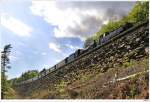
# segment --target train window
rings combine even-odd
[[[80,53],[80,49],[78,49],[78,56]]]
[[[107,35],[104,33],[103,36],[104,37]]]
[[[110,33],[106,33],[105,36],[106,36]]]
[[[103,35],[103,37],[107,36],[109,33],[110,32],[105,32]]]
[[[99,44],[101,40],[103,36],[101,36],[103,35],[99,36]]]
[[[95,48],[97,44],[96,41],[96,40],[94,40],[93,45]]]
[[[67,63],[68,57],[65,59],[65,63]]]
[[[99,36],[99,39],[103,38],[101,37],[103,36]]]

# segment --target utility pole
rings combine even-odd
[[[9,55],[11,51],[11,47],[12,49],[11,44],[7,44],[9,45],[5,45],[4,48],[4,49],[1,53],[1,87],[2,85],[1,89],[2,87],[1,94],[1,99],[4,99],[6,94],[7,88],[6,89],[7,82],[5,72],[7,72],[7,68],[8,69],[11,67],[7,65],[10,63],[9,60]]]

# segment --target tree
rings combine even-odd
[[[28,71],[23,74],[22,73],[21,80],[22,78],[21,82],[22,81],[33,78],[34,77],[38,76],[38,73],[40,73],[36,70],[30,70],[32,71]]]
[[[12,49],[11,44],[7,44],[9,45],[4,46],[4,49],[1,53],[1,76],[2,74],[1,79],[2,88],[1,93],[1,98],[4,99],[7,91],[8,91],[7,88],[8,90],[7,76],[6,78],[5,71],[6,73],[8,68],[9,69],[10,68],[9,63],[10,63],[9,60],[9,55],[11,51],[11,47]]]
[[[12,79],[10,83],[12,83],[12,85],[14,85],[26,80],[33,78],[37,76],[38,76],[39,73],[38,70],[30,70],[24,73],[22,73],[22,75],[18,78]]]
[[[147,19],[149,19],[149,2],[139,2],[141,1],[137,2],[133,9],[132,10],[127,17],[128,21],[131,22],[135,23],[139,22],[144,21]]]

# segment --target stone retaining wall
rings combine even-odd
[[[119,36],[115,38],[113,38],[110,42],[103,46],[100,46],[94,49],[93,50],[93,51],[88,52],[75,60],[74,62],[70,63],[63,67],[52,72],[40,79],[31,83],[15,86],[15,88],[23,92],[27,92],[40,89],[46,88],[50,86],[50,84],[60,83],[58,82],[62,79],[66,80],[75,76],[69,76],[69,73],[73,72],[75,73],[86,68],[86,69],[93,68],[93,66],[98,66],[95,68],[99,68],[101,70],[99,71],[103,73],[107,72],[107,69],[112,68],[117,68],[115,67],[121,65],[125,62],[127,62],[131,60],[132,59],[137,59],[147,56],[145,52],[145,47],[146,49],[149,45],[149,23],[147,22],[142,24],[141,24],[134,27],[124,32]],[[105,75],[108,76],[110,75]]]

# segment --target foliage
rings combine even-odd
[[[28,71],[21,75],[21,79],[24,80],[30,79],[34,77],[38,76],[38,71],[36,70],[30,70],[32,71]]]
[[[59,84],[56,85],[56,93],[57,91],[60,95],[60,97],[64,97],[69,95],[68,94],[66,90],[67,84],[67,82],[66,82],[62,80],[61,80]]]
[[[89,44],[89,40],[92,41],[90,40],[94,40],[98,41],[99,37],[101,36],[106,32],[110,32],[118,28],[123,25],[127,22],[134,23],[141,22],[146,20],[149,19],[149,2],[146,2],[138,1],[133,8],[129,14],[121,19],[122,20],[116,21],[109,21],[108,24],[102,26],[100,30],[92,37],[88,38],[87,39],[85,42],[84,47],[88,45]]]
[[[10,63],[9,60],[9,55],[11,51],[11,47],[12,49],[11,44],[7,44],[9,45],[4,46],[4,49],[1,53],[1,81],[2,87],[1,94],[1,98],[4,99],[5,98],[8,91],[9,86],[10,87],[8,83],[7,82],[7,76],[4,74],[8,71],[6,70],[10,68],[9,63]]]
[[[147,20],[149,17],[149,2],[137,2],[133,9],[132,10],[127,17],[128,21],[131,22],[135,23]]]
[[[130,60],[125,62],[124,61],[123,65],[125,68],[133,66],[135,63],[133,60]]]
[[[62,93],[65,91],[65,88],[67,84],[65,83],[67,82],[62,81],[56,86],[56,90],[57,88],[59,92]]]
[[[137,89],[135,84],[134,84],[131,86],[130,95],[129,97],[132,99],[134,98],[137,93]]]
[[[28,79],[30,79],[34,77],[38,76],[39,72],[36,70],[30,70],[32,71],[28,71],[22,74],[19,78],[15,78],[10,80],[10,83],[13,85],[17,83],[19,83]]]

